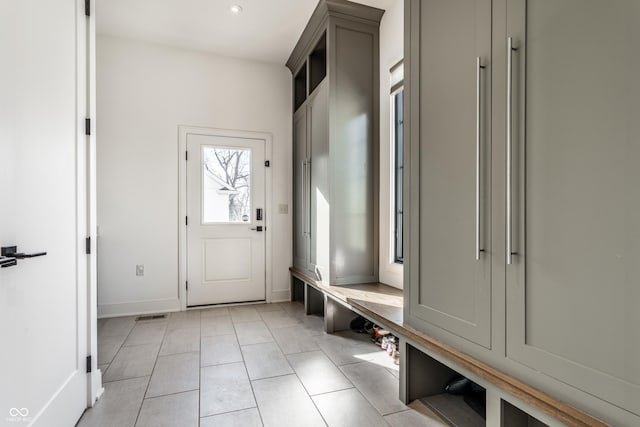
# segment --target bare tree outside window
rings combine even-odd
[[[210,175],[215,184],[216,199],[220,204],[223,199],[227,206],[228,218],[226,222],[247,222],[250,218],[250,177],[251,165],[250,150],[242,149],[233,149],[214,147],[203,147],[205,176]]]

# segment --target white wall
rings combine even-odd
[[[394,207],[390,183],[392,155],[391,137],[390,96],[390,68],[403,58],[404,14],[404,1],[396,0],[391,7],[387,9],[381,22],[380,31],[380,166],[380,237],[379,278],[380,282],[399,288],[403,287],[403,270],[402,265],[394,263],[392,259],[393,240],[391,235],[393,218],[391,214]]]
[[[240,60],[100,35],[97,41],[97,101],[98,211],[98,272],[99,276],[98,295],[99,315],[104,316],[179,309],[178,290],[178,228],[182,221],[178,217],[178,163],[184,154],[178,153],[178,125],[186,125],[265,132],[273,134],[272,174],[273,178],[273,226],[274,245],[272,249],[273,301],[289,299],[288,269],[291,258],[291,214],[277,214],[278,204],[291,204],[291,147],[292,143],[291,76],[284,66]],[[135,275],[135,264],[145,264],[145,275],[139,278]]]

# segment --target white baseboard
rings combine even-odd
[[[100,369],[95,369],[91,374],[91,379],[92,395],[95,399],[94,401],[90,397],[89,407],[93,407],[103,394],[104,392],[104,388],[102,382],[102,378],[103,374]]]
[[[74,425],[78,421],[87,405],[86,399],[78,399],[79,396],[86,396],[87,390],[86,374],[76,370],[63,384],[39,412],[30,418],[26,418],[21,422],[27,422],[29,426],[36,426],[41,427],[68,425]],[[27,408],[32,410],[34,408]]]
[[[290,290],[286,289],[288,290],[273,290],[271,294],[271,302],[274,303],[282,302],[286,302],[290,301],[291,297],[290,294]]]
[[[104,318],[147,314],[180,311],[180,299],[171,299],[169,300],[164,300],[146,301],[126,303],[98,305],[98,318]]]

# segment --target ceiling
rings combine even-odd
[[[96,0],[97,33],[157,43],[170,46],[215,53],[222,55],[273,63],[284,64],[289,56],[319,0]],[[357,0],[357,2],[384,9],[401,0]],[[242,13],[235,15],[229,10],[235,3],[243,8]]]

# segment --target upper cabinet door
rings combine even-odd
[[[410,115],[409,151],[405,164],[411,164],[411,183],[417,183],[406,196],[411,207],[410,221],[412,230],[409,266],[410,290],[408,322],[423,321],[428,331],[437,335],[443,330],[487,348],[491,346],[491,259],[490,223],[491,191],[490,187],[491,147],[490,117],[491,105],[491,28],[492,0],[424,0],[407,2],[410,26],[408,31],[408,83],[411,95],[405,102]]]
[[[511,63],[511,89],[507,101],[511,140],[506,139],[512,162],[505,166],[511,205],[506,209],[511,263],[507,267],[507,357],[640,415],[640,252],[640,58],[638,47],[640,39],[640,2],[635,0],[514,0],[507,3],[508,24],[504,45]],[[507,36],[512,38],[512,50],[507,52]]]

